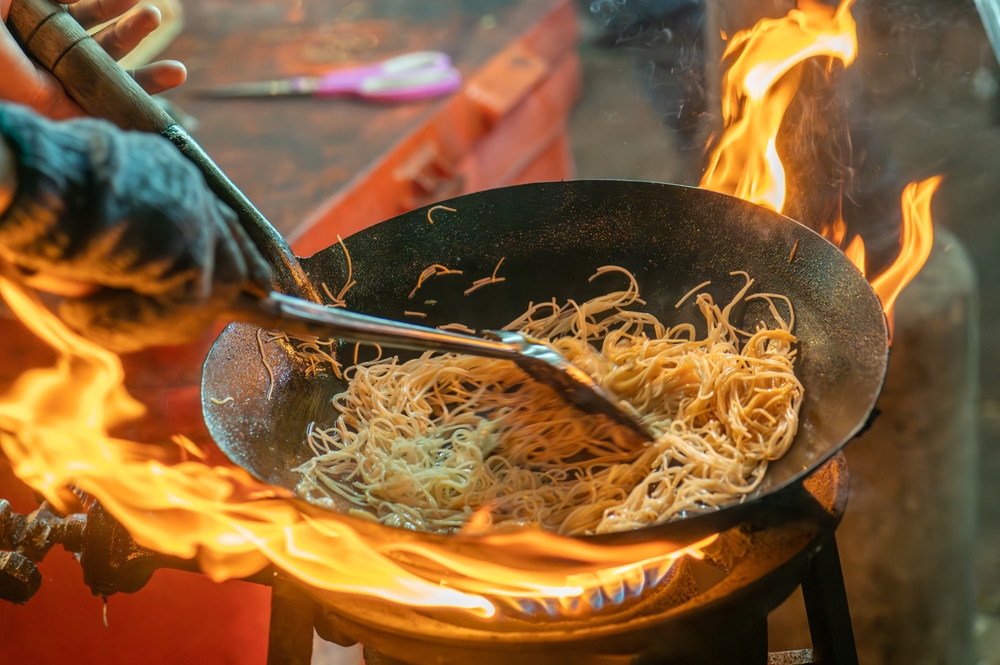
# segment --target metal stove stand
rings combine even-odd
[[[847,504],[847,468],[840,454],[799,486],[791,489],[771,519],[725,532],[706,554],[728,576],[702,590],[683,578],[691,566],[681,565],[673,583],[665,581],[629,608],[602,612],[586,620],[476,620],[402,608],[373,600],[329,594],[300,584],[276,569],[267,569],[247,580],[273,587],[268,665],[310,665],[314,630],[325,639],[345,646],[364,642],[367,665],[465,665],[509,665],[513,663],[611,665],[806,665],[857,665],[858,660],[834,531]],[[159,568],[198,571],[195,562],[162,555],[139,546],[97,502],[91,505],[86,515],[56,516],[45,503],[29,516],[14,515],[6,501],[0,500],[0,598],[23,604],[37,591],[42,579],[35,566],[57,542],[80,557],[85,581],[98,596],[139,591]],[[801,584],[814,648],[807,651],[767,653],[767,615]],[[670,586],[690,590],[678,595]]]

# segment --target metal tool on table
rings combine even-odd
[[[352,96],[371,101],[386,102],[407,102],[451,94],[460,87],[462,80],[460,72],[453,66],[447,54],[435,51],[412,52],[373,64],[337,70],[321,76],[302,76],[276,80],[211,86],[199,90],[198,94],[208,97],[229,98],[294,96],[314,96],[319,97]]]
[[[318,303],[322,299],[285,240],[190,136],[163,111],[60,6],[46,0],[15,0],[10,9],[9,27],[24,49],[58,77],[72,98],[91,115],[107,117],[122,127],[159,133],[170,140],[201,169],[213,190],[238,213],[242,225],[275,271],[276,288],[288,295],[259,293],[241,299],[232,317],[259,325],[354,341],[372,341],[408,349],[447,350],[515,361],[531,377],[552,387],[569,403],[586,412],[606,415],[646,441],[652,438],[633,413],[620,407],[617,400],[588,376],[550,349],[516,333],[501,333],[498,342],[345,312],[332,313]],[[362,81],[377,70],[387,76],[408,72],[451,68],[444,54],[424,53],[372,66],[359,80],[357,71],[350,80]]]
[[[465,296],[441,278],[422,287],[422,297],[436,301],[424,320],[434,326],[455,321],[481,329],[499,328],[523,313],[528,303],[573,298],[579,302],[608,292],[610,275],[588,282],[597,267],[617,264],[637,277],[648,311],[666,322],[698,323],[695,308],[673,308],[678,299],[696,285],[711,280],[718,301],[734,295],[744,283],[732,271],[746,271],[755,278],[757,292],[785,294],[795,306],[795,333],[799,339],[796,373],[805,388],[798,432],[786,456],[770,463],[762,481],[752,493],[718,509],[693,510],[673,521],[637,530],[585,537],[608,545],[648,540],[687,544],[742,523],[788,513],[788,496],[864,427],[880,391],[888,363],[887,325],[878,297],[844,254],[816,233],[779,214],[747,202],[709,191],[666,184],[617,181],[573,181],[524,185],[466,195],[443,203],[459,212],[435,225],[427,224],[428,207],[412,211],[349,236],[354,275],[362,276],[347,297],[353,309],[371,316],[394,317],[414,307],[410,297],[416,277],[429,265],[442,264],[471,276],[490,275],[503,257],[506,282]],[[310,423],[334,422],[335,413],[329,399],[347,385],[332,375],[306,376],[295,350],[282,342],[265,345],[274,390],[268,390],[258,327],[237,323],[226,328],[211,350],[202,375],[203,413],[213,438],[230,459],[264,481],[294,489],[301,476],[293,470],[313,456],[302,437]],[[238,211],[258,245],[277,266],[278,290],[320,302],[313,285],[346,284],[347,263],[340,244],[301,260],[187,135],[152,108],[132,80],[113,65],[94,66],[94,58],[110,59],[90,40],[51,51],[53,23],[62,31],[77,27],[70,17],[45,18],[61,10],[44,0],[14,0],[11,14],[17,34],[32,35],[37,59],[50,67],[84,108],[124,126],[163,133],[198,163],[217,192]],[[348,320],[278,296],[258,300],[240,316],[274,327],[280,317],[283,326],[339,325],[345,330]],[[760,300],[735,305],[731,316],[752,326],[769,312]],[[406,538],[437,541],[451,537],[408,531]],[[394,530],[358,519],[357,528]]]

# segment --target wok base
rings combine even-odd
[[[274,583],[269,665],[308,664],[311,658],[313,627],[324,639],[345,646],[364,643],[366,665],[509,665],[516,663],[575,665],[651,665],[655,664],[700,665],[746,664],[751,665],[826,663],[856,665],[858,661],[834,531],[847,504],[847,471],[843,456],[839,454],[804,482],[798,497],[799,510],[790,512],[783,520],[745,524],[723,533],[707,558],[726,570],[724,579],[705,580],[695,565],[685,564],[684,571],[649,591],[636,603],[605,609],[589,618],[507,617],[497,620],[472,620],[426,610],[416,611],[365,598],[333,596],[277,578]],[[767,653],[767,616],[800,585],[803,589],[813,650]],[[679,600],[677,595],[686,578],[698,582]]]

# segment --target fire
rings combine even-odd
[[[920,182],[912,182],[904,189],[901,199],[903,218],[901,230],[901,252],[890,267],[871,282],[873,288],[880,299],[889,321],[891,332],[893,325],[893,312],[895,301],[903,289],[919,272],[930,255],[934,238],[932,217],[930,209],[931,200],[942,179],[939,175]]]
[[[410,606],[457,608],[485,618],[497,614],[496,599],[515,604],[525,600],[579,609],[588,600],[593,607],[662,578],[676,560],[687,555],[698,558],[715,537],[682,549],[661,542],[617,547],[599,546],[535,531],[452,541],[464,544],[461,548],[425,543],[398,532],[346,519],[292,498],[286,491],[262,484],[237,467],[210,467],[196,460],[169,465],[161,447],[121,440],[108,434],[111,428],[141,414],[144,408],[123,389],[123,368],[117,356],[74,334],[33,297],[11,282],[0,279],[0,293],[20,319],[59,353],[55,367],[26,372],[0,401],[0,444],[18,476],[63,511],[73,510],[77,500],[70,487],[75,487],[98,499],[129,531],[140,544],[163,553],[197,559],[203,571],[217,581],[248,576],[272,563],[318,589],[381,598]],[[180,439],[176,443],[197,454],[194,443]]]
[[[778,133],[788,107],[798,90],[804,62],[809,58],[821,56],[837,59],[847,68],[856,58],[858,48],[855,23],[850,12],[853,0],[843,0],[836,9],[812,0],[799,0],[798,7],[781,19],[762,19],[753,28],[733,34],[723,57],[736,56],[722,80],[722,111],[725,129],[710,158],[699,186],[732,195],[783,213],[786,200],[786,170],[776,148]],[[934,239],[929,200],[941,179],[937,177],[906,186],[902,199],[901,253],[888,270],[871,282],[880,299],[892,330],[894,303],[899,294],[920,270],[930,254]],[[847,226],[839,212],[834,222],[823,227],[822,234],[841,249],[861,272],[866,275],[866,248],[859,234],[844,248]]]
[[[863,276],[867,276],[866,267],[866,251],[864,242],[860,235],[857,235],[844,251],[848,259],[859,269]]]
[[[812,0],[800,0],[799,7],[780,19],[763,19],[750,29],[736,33],[729,42],[723,57],[738,55],[722,80],[722,109],[725,131],[711,155],[707,169],[701,181],[701,187],[733,195],[778,211],[783,211],[786,195],[785,171],[776,147],[778,133],[786,111],[799,88],[803,62],[818,55],[839,59],[844,66],[851,65],[857,54],[856,26],[849,10],[854,0],[845,0],[836,9]]]

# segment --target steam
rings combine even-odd
[[[593,16],[603,23],[605,27],[614,30],[624,30],[638,26],[646,27],[657,24],[678,14],[701,6],[701,0],[593,0],[590,6],[590,10]]]

